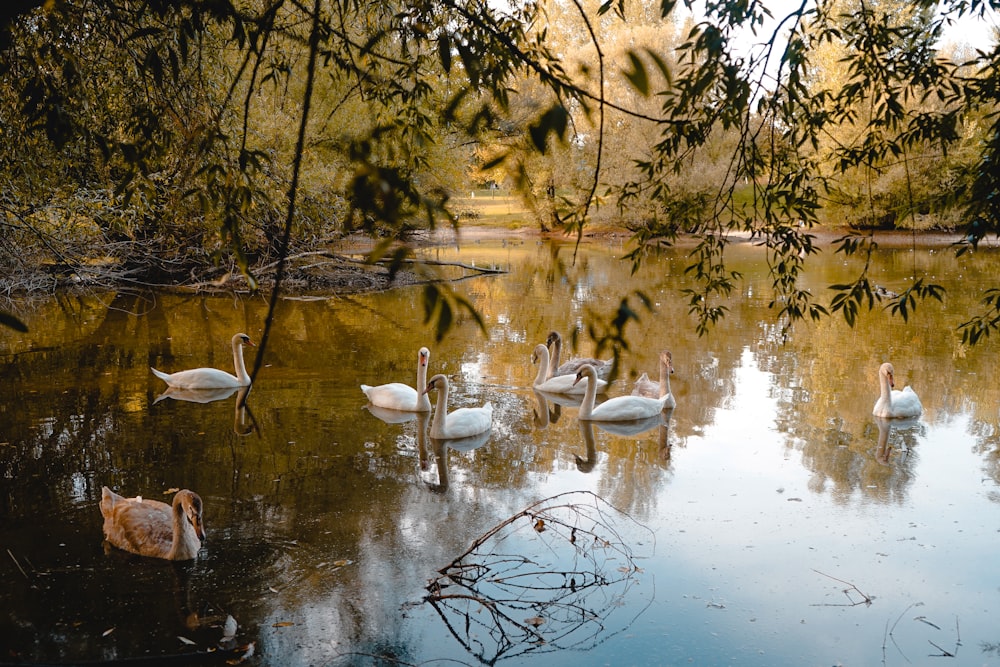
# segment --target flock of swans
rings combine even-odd
[[[597,406],[595,397],[607,389],[612,362],[593,358],[574,359],[560,365],[562,339],[558,332],[551,332],[544,344],[538,344],[531,355],[532,362],[540,366],[532,386],[541,393],[583,395],[578,418],[582,420],[610,422],[646,419],[677,405],[669,387],[669,374],[673,372],[671,353],[667,351],[661,352],[659,382],[654,383],[644,374],[630,395],[611,398]],[[480,407],[460,408],[448,413],[449,382],[445,375],[439,374],[426,381],[430,351],[424,347],[418,350],[416,388],[397,382],[374,386],[362,384],[361,389],[372,405],[380,408],[405,412],[428,412],[431,408],[427,395],[432,391],[439,392],[429,433],[432,438],[449,440],[467,438],[486,432],[491,428],[493,407],[489,402]]]
[[[537,344],[530,359],[539,366],[532,387],[543,394],[582,395],[578,416],[581,421],[619,423],[648,419],[677,406],[668,380],[673,372],[672,354],[664,349],[659,356],[658,383],[643,373],[636,381],[630,394],[612,397],[597,405],[596,397],[607,390],[611,362],[592,358],[574,359],[560,365],[562,339],[557,332],[551,332],[544,344]],[[138,555],[174,560],[189,560],[195,558],[205,538],[201,497],[187,489],[176,492],[172,505],[140,497],[126,498],[103,486],[100,507],[104,519],[103,530],[108,544]],[[429,348],[421,347],[417,356],[416,387],[397,382],[373,386],[362,384],[361,389],[373,407],[403,413],[431,413],[429,393],[438,392],[428,435],[433,439],[456,442],[479,436],[491,430],[493,408],[490,401],[479,407],[459,408],[448,412],[449,380],[443,373],[427,379],[430,357]],[[254,344],[246,334],[238,333],[231,338],[236,376],[214,368],[198,368],[170,374],[151,368],[155,376],[165,381],[169,388],[199,390],[249,387],[250,383],[243,356],[243,348]],[[879,369],[880,395],[871,413],[879,419],[906,419],[922,415],[922,406],[916,393],[908,386],[901,390],[894,389],[894,367],[886,361]]]

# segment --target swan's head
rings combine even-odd
[[[249,336],[243,333],[237,333],[233,338],[233,343],[253,347],[255,347],[255,345],[252,341]]]
[[[421,347],[418,353],[419,363],[422,367],[427,367],[429,362],[430,352],[427,347]]]
[[[422,394],[426,394],[433,390],[443,390],[447,389],[448,385],[447,377],[441,373],[431,378],[428,383]]]
[[[885,361],[880,367],[879,372],[880,376],[885,376],[888,380],[890,387],[894,387],[894,369],[891,363]]]
[[[551,331],[548,335],[546,341],[546,347],[552,346],[553,344],[557,342],[561,343],[561,337],[559,333],[555,331]]]
[[[672,365],[672,352],[665,350],[660,352],[660,363],[666,367],[669,374],[674,374],[674,369]]]
[[[547,346],[542,344],[538,344],[532,353],[531,357],[531,361],[533,364],[537,363],[548,356],[548,351]]]
[[[180,503],[183,512],[186,519],[192,526],[196,535],[200,541],[204,542],[206,539],[203,522],[203,506],[202,501],[199,495],[191,491],[185,489],[178,492],[175,497],[174,504]]]
[[[596,379],[596,372],[592,365],[584,364],[579,370],[575,377],[573,385],[575,386],[577,383],[586,378],[591,378]]]

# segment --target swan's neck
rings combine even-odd
[[[667,364],[661,362],[660,367],[659,392],[660,399],[670,394],[669,371]]]
[[[539,367],[534,384],[539,385],[545,382],[548,378],[552,376],[552,369],[548,352],[548,349],[543,346],[539,347],[539,357],[538,361]]]
[[[186,559],[187,553],[190,549],[187,543],[185,532],[185,528],[186,518],[184,509],[180,498],[176,497],[172,505],[172,541],[170,550],[168,555],[168,559]]]
[[[584,397],[579,410],[579,419],[589,419],[595,406],[597,385],[596,373],[592,369],[584,375],[587,379],[587,385]]]
[[[248,385],[250,384],[250,379],[245,366],[243,354],[243,345],[239,342],[234,342],[233,347],[234,365],[236,370],[236,374],[241,384]]]
[[[449,387],[447,381],[442,381],[438,393],[431,429],[432,436],[439,436],[444,433],[446,420],[447,404],[449,391]]]
[[[881,390],[881,400],[887,405],[891,405],[892,399],[892,391],[888,376],[884,374],[880,374]]]
[[[429,411],[431,406],[429,396],[424,392],[427,382],[427,365],[421,358],[418,362],[416,385],[418,396],[417,407],[424,411]]]
[[[553,351],[548,364],[548,373],[547,377],[550,378],[554,376],[557,368],[558,368],[561,354],[561,338],[556,338],[553,342]]]

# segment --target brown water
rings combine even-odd
[[[997,278],[994,249],[956,259],[948,250],[895,248],[879,253],[877,281],[895,289],[915,272],[948,287],[945,304],[924,303],[908,324],[877,311],[851,329],[836,318],[798,328],[783,343],[757,247],[734,247],[731,266],[747,276],[724,322],[709,337],[697,338],[681,290],[688,285],[680,249],[651,259],[632,277],[620,246],[591,245],[572,264],[570,248],[532,241],[478,243],[432,251],[432,257],[502,266],[510,273],[458,283],[488,323],[485,338],[469,320],[436,345],[415,287],[353,297],[282,301],[262,372],[241,411],[234,395],[205,404],[159,397],[164,388],[148,366],[170,371],[205,365],[231,369],[230,336],[240,330],[259,340],[267,305],[261,297],[133,296],[55,297],[21,312],[30,334],[0,330],[0,578],[0,660],[56,663],[182,654],[217,647],[227,615],[237,622],[236,644],[255,643],[254,664],[292,665],[480,663],[555,664],[921,664],[942,651],[957,652],[962,665],[998,662],[996,548],[1000,526],[1000,392],[993,373],[998,341],[967,350],[953,331]],[[673,351],[675,411],[625,433],[580,426],[574,405],[553,405],[531,391],[531,350],[553,328],[564,333],[614,311],[624,293],[639,288],[657,304],[628,330],[631,349],[608,395],[627,394],[635,374],[655,371],[659,349]],[[196,562],[177,566],[104,549],[98,504],[104,484],[124,495],[169,499],[168,489],[191,488],[203,497],[208,540]],[[423,437],[423,421],[392,423],[367,410],[358,384],[415,380],[416,350],[431,348],[431,372],[450,376],[452,408],[493,402],[494,420],[489,438],[452,449]],[[536,501],[569,492],[559,508],[516,521],[465,560],[494,567],[465,598],[427,600],[429,583],[480,536]],[[899,385],[913,384],[925,405],[921,420],[888,426],[872,419],[877,366],[893,360]],[[815,293],[856,275],[858,264],[824,252],[804,280]],[[559,522],[578,527],[571,543]],[[585,334],[576,355],[593,352]]]

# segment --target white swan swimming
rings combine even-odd
[[[647,374],[643,373],[636,381],[631,394],[637,396],[644,396],[650,398],[659,398],[666,396],[665,408],[676,408],[676,401],[670,389],[669,376],[674,372],[672,364],[672,355],[670,351],[663,350],[659,356],[659,382],[654,382],[649,379]]]
[[[449,391],[449,384],[446,376],[441,373],[431,378],[424,392],[425,394],[436,389],[438,394],[435,410],[431,424],[429,434],[431,438],[442,439],[451,439],[466,438],[487,431],[491,428],[493,407],[489,401],[481,407],[469,408],[459,408],[447,414],[447,406]]]
[[[918,396],[908,385],[902,391],[893,389],[894,385],[894,369],[891,363],[885,362],[879,367],[880,396],[874,405],[872,413],[875,417],[888,418],[908,418],[920,416],[922,412],[922,406]]]
[[[431,408],[430,400],[423,388],[425,387],[430,354],[426,347],[422,347],[418,352],[416,389],[405,384],[397,382],[375,386],[361,385],[361,389],[368,398],[372,405],[393,410],[412,412],[429,412]]]
[[[560,360],[562,345],[561,335],[555,331],[551,331],[547,337],[546,346],[553,348],[549,364],[548,378],[566,375],[575,376],[578,371],[586,364],[592,365],[595,369],[599,378],[607,380],[613,365],[613,360],[606,361],[593,358],[579,358],[568,361],[560,365]]]
[[[104,518],[103,529],[106,540],[115,547],[138,555],[173,560],[189,560],[195,558],[205,537],[202,514],[203,510],[201,498],[195,493],[186,489],[176,492],[172,505],[140,497],[128,498],[116,494],[107,487],[103,487],[100,508]]]
[[[567,375],[549,376],[550,368],[550,358],[547,346],[539,343],[534,350],[531,357],[532,363],[537,363],[539,368],[532,386],[537,390],[549,393],[562,394],[584,394],[589,384],[589,379],[577,384],[575,375]],[[602,392],[607,388],[608,384],[605,380],[597,379],[597,392]]]
[[[596,390],[591,383],[588,388],[580,408],[579,419],[597,421],[624,421],[644,419],[657,415],[666,407],[666,401],[669,395],[656,399],[631,395],[614,397],[595,407],[596,397]],[[577,381],[587,378],[593,383],[596,379],[596,372],[592,365],[584,365],[576,375]]]
[[[232,344],[234,364],[237,375],[213,368],[199,368],[181,371],[170,374],[151,368],[154,375],[163,380],[171,387],[186,389],[216,389],[249,386],[252,382],[246,370],[243,355],[243,345],[255,346],[247,334],[239,333],[232,336]]]

